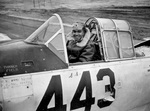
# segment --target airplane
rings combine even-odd
[[[67,54],[66,41],[67,40],[66,35],[71,31],[72,25],[63,23],[61,18],[58,14],[54,14],[25,40],[8,40],[0,42],[0,111],[150,111],[150,57],[147,53],[150,41],[145,41],[135,45],[133,43],[133,36],[130,24],[125,20],[91,17],[85,21],[85,26],[89,28],[92,36],[97,43],[96,45],[98,53],[101,58],[100,60],[84,62],[69,63]]]

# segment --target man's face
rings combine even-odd
[[[83,26],[79,24],[75,24],[72,31],[72,34],[74,38],[77,42],[81,42],[83,37],[84,37],[84,32],[82,28],[83,28]]]
[[[80,42],[82,39],[84,35],[84,34],[83,30],[81,30],[75,29],[77,30],[73,30],[72,32],[74,39],[78,42]]]

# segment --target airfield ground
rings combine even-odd
[[[135,39],[142,39],[145,37],[150,37],[150,6],[109,6],[107,7],[99,7],[85,8],[73,9],[67,8],[47,9],[36,9],[36,8],[28,10],[22,10],[14,8],[9,8],[1,7],[0,14],[0,33],[5,33],[9,36],[14,39],[19,38],[23,38],[23,39],[27,37],[37,28],[42,24],[41,22],[28,20],[28,21],[23,19],[21,20],[16,17],[9,16],[12,15],[24,17],[28,17],[44,19],[48,19],[51,15],[55,13],[59,14],[62,18],[63,22],[72,24],[73,22],[80,21],[84,22],[90,17],[97,17],[115,19],[120,19],[127,20],[131,25]]]

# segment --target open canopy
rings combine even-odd
[[[97,36],[97,41],[99,42],[100,52],[104,59],[107,61],[119,59],[126,59],[135,57],[134,49],[133,44],[133,37],[131,32],[131,28],[128,22],[127,22],[123,20],[117,20],[101,18],[96,18],[92,17],[86,21],[86,27],[87,25],[90,29],[91,30],[95,29]]]

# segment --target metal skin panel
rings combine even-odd
[[[2,82],[3,96],[4,100],[10,100],[16,98],[18,98],[26,96],[31,96],[33,94],[32,79],[30,75],[25,75],[27,76],[18,76],[17,78],[17,75],[14,79],[14,77],[8,77],[7,79],[3,79]]]
[[[31,95],[30,90],[26,90],[26,92],[22,92],[19,97],[14,96],[14,98],[6,98],[4,101],[4,111],[41,111],[41,110],[45,111],[49,110],[66,111],[74,110],[75,111],[136,111],[146,111],[147,106],[150,101],[150,87],[149,89],[150,83],[149,84],[150,78],[148,68],[149,70],[149,62],[145,67],[144,62],[145,62],[150,60],[148,57],[147,59],[140,60],[142,59],[124,61],[116,62],[102,63],[90,64],[71,66],[67,69],[51,71],[44,72],[38,73],[33,73],[26,75],[25,73],[24,75],[7,77],[3,78],[3,82],[8,79],[22,78],[31,77],[32,83],[31,87],[34,89]],[[107,104],[102,104],[102,99],[103,99],[108,97],[112,97],[115,99],[110,106]],[[110,86],[111,91],[107,89],[107,86]],[[28,82],[31,82],[29,78]],[[15,84],[9,84],[13,86]],[[14,89],[12,87],[10,91]],[[19,90],[16,91],[20,92]]]

